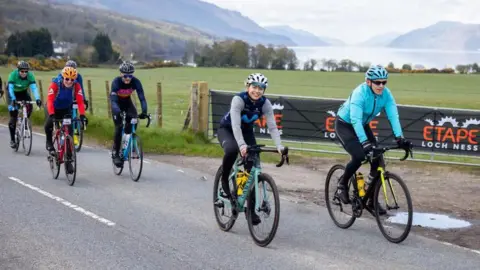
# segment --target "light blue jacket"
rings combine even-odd
[[[389,89],[385,87],[381,95],[375,94],[371,88],[365,83],[363,83],[356,87],[353,91],[349,98],[340,106],[337,115],[346,122],[352,124],[358,138],[361,143],[367,141],[367,137],[365,133],[364,126],[370,122],[378,114],[384,109],[391,126],[396,137],[400,137],[403,135],[396,103]]]

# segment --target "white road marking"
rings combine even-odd
[[[63,199],[50,193],[39,188],[24,182],[21,180],[17,178],[13,177],[9,177],[9,179],[22,185],[43,195],[64,205],[89,217],[90,217],[108,226],[113,226],[116,224],[115,223],[109,220],[99,216],[94,213],[87,210],[81,207]]]

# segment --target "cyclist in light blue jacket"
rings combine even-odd
[[[369,68],[366,73],[366,81],[355,88],[350,96],[340,107],[336,117],[335,126],[336,134],[344,148],[351,156],[351,160],[347,165],[343,177],[338,184],[337,195],[345,204],[350,203],[348,192],[348,181],[357,171],[366,157],[377,144],[376,138],[370,128],[369,123],[384,109],[392,128],[398,145],[406,148],[411,146],[411,142],[404,140],[398,112],[396,102],[390,91],[386,86],[388,77],[388,73],[386,69],[381,66],[377,65]],[[367,185],[371,182],[375,176],[379,163],[379,158],[372,165],[370,173],[367,180]],[[373,210],[373,200],[369,200],[367,206]],[[379,209],[380,214],[386,214],[385,209]]]

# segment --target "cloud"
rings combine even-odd
[[[426,27],[439,21],[457,21],[467,23],[480,23],[480,17],[477,12],[480,8],[480,1],[466,0],[446,0],[442,1],[436,0],[401,0],[393,1],[371,0],[345,0],[339,1],[329,0],[213,0],[202,0],[218,5],[219,7],[236,10],[263,26],[288,24],[292,27],[305,30],[321,36],[327,36],[341,39],[348,43],[357,43],[376,35],[391,32],[407,32],[414,29]]]

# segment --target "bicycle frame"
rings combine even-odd
[[[17,128],[20,128],[22,136],[22,137],[25,136],[25,130],[24,125],[25,127],[26,120],[28,117],[27,107],[24,105],[29,104],[33,104],[36,102],[30,101],[17,101],[16,104],[22,108],[21,113],[22,111],[22,116],[18,115],[17,118]],[[33,106],[32,109],[33,111]]]
[[[246,183],[243,188],[243,194],[239,197],[237,197],[237,207],[241,210],[239,211],[244,211],[244,207],[247,197],[250,193],[250,187],[253,181],[255,192],[255,208],[258,209],[259,207],[259,202],[258,198],[259,194],[258,183],[258,176],[261,174],[262,170],[260,166],[259,157],[254,157],[253,159],[254,163],[249,173],[250,173]],[[234,165],[234,169],[233,173],[228,178],[233,180],[235,193],[236,194],[237,189],[236,176],[239,171],[242,161],[242,157],[238,157]],[[265,185],[263,191],[265,196],[266,194]]]
[[[58,154],[57,160],[61,165],[63,162],[64,148],[65,144],[65,140],[66,138],[69,134],[69,128],[68,128],[71,124],[72,119],[67,117],[65,117],[61,120],[55,120],[54,122],[56,143],[57,145],[56,150]],[[60,141],[61,137],[62,134],[64,138],[62,142]],[[62,124],[58,123],[62,120]],[[72,149],[73,152],[76,149]]]
[[[251,149],[255,151],[251,151],[245,159],[240,156],[236,158],[233,168],[233,172],[229,176],[229,180],[233,182],[234,190],[235,191],[231,193],[234,194],[236,204],[236,208],[241,212],[245,211],[245,207],[244,207],[246,199],[250,196],[250,187],[253,181],[255,193],[255,210],[260,208],[259,192],[258,183],[258,178],[262,171],[260,161],[260,152],[277,152],[277,150],[269,150]],[[248,179],[243,188],[243,192],[241,196],[237,197],[237,188],[236,178],[237,174],[240,170],[240,166],[246,164],[246,162],[252,162],[252,167],[250,170]],[[288,153],[288,148],[286,148],[284,154],[280,163],[275,166],[281,167],[286,159],[289,164]],[[230,206],[232,205],[229,200],[222,197],[218,193],[218,199]],[[263,188],[264,196],[266,196],[266,189],[264,184]],[[257,145],[257,147],[262,147],[266,145]],[[248,152],[249,146],[246,151]]]
[[[396,205],[395,207],[390,207],[389,205],[385,182],[385,174],[389,171],[386,171],[385,159],[384,158],[384,153],[389,150],[394,149],[398,149],[398,147],[392,148],[387,147],[375,150],[373,150],[381,153],[372,157],[368,157],[367,161],[363,162],[364,164],[368,162],[371,167],[372,160],[376,159],[380,159],[379,165],[377,169],[378,174],[375,177],[369,187],[366,191],[366,193],[362,198],[357,194],[359,194],[356,176],[355,174],[354,177],[355,180],[353,184],[354,191],[355,197],[361,199],[363,208],[365,208],[367,201],[371,198],[373,198],[374,188],[378,181],[381,181],[382,189],[383,193],[384,193],[387,210],[396,209],[398,208],[396,197],[393,187],[390,181],[388,181],[389,186],[392,192],[394,201]],[[404,157],[399,160],[403,161],[407,158],[409,153],[412,154],[411,150],[405,151],[406,153]]]
[[[133,142],[133,137],[135,136],[131,136],[136,134],[135,124],[139,123],[137,118],[132,118],[131,121],[131,132],[126,146],[123,150],[122,155],[122,159],[126,161],[127,159],[128,161],[128,151],[130,148]],[[124,116],[123,120],[122,135],[122,139],[125,133],[125,125],[126,121]],[[138,149],[136,145],[135,143],[136,150],[138,153]]]
[[[136,135],[136,129],[135,127],[137,123],[138,125],[138,118],[131,118],[130,122],[131,124],[131,132],[126,146],[121,153],[123,155],[121,156],[124,161],[128,161],[128,150],[131,146],[133,142],[133,137],[135,137],[131,135]],[[123,139],[125,132],[126,118],[126,114],[127,113],[123,112],[121,113],[122,119],[122,132],[121,136]],[[149,127],[151,120],[150,115],[149,114],[147,119],[148,121],[146,127]],[[139,150],[137,144],[135,144],[136,150],[138,154]],[[123,147],[123,145],[120,146]]]

